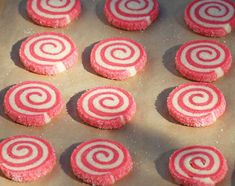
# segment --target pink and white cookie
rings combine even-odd
[[[147,60],[147,55],[143,46],[133,40],[126,38],[109,38],[101,41],[94,46],[91,52],[90,59],[92,68],[100,75],[110,79],[120,80],[124,80],[135,75],[138,72],[142,70],[146,64]]]
[[[36,81],[25,81],[14,86],[9,89],[6,94],[4,98],[4,110],[7,115],[14,121],[21,124],[28,126],[41,126],[51,121],[51,119],[58,115],[62,110],[64,104],[62,98],[61,94],[57,88],[50,84],[44,82]]]
[[[95,127],[103,129],[115,129],[120,128],[130,121],[135,113],[136,109],[136,104],[134,99],[130,93],[120,88],[112,86],[103,86],[101,87],[97,87],[89,90],[82,95],[79,99],[77,103],[77,110],[80,118],[88,124]]]
[[[228,170],[227,161],[219,150],[212,146],[188,146],[175,151],[171,156],[169,160],[169,170],[176,183],[185,186],[215,186],[219,182],[223,180]]]
[[[227,73],[231,66],[232,60],[232,56],[230,50],[224,45],[216,41],[210,40],[194,40],[187,42],[181,46],[176,55],[176,67],[179,72],[185,77],[191,80],[207,82],[212,82],[223,76],[223,75]]]
[[[55,152],[52,146],[44,139],[33,136],[21,135],[13,136],[8,138],[4,140],[0,143],[0,168],[3,174],[8,178],[14,181],[19,182],[24,182],[33,181],[38,179],[46,175],[51,172],[56,163],[56,157]]]
[[[71,67],[78,61],[77,49],[73,41],[69,37],[65,35],[60,33],[50,32],[42,32],[44,33],[35,34],[27,38],[21,45],[19,53],[20,59],[23,64],[27,70],[31,71],[38,74],[49,75],[54,75],[58,73],[62,72]]]
[[[64,27],[70,23],[72,21],[79,15],[81,11],[81,7],[80,0],[27,0],[27,12],[29,17],[36,23],[43,26],[56,28],[60,27]]]
[[[106,0],[104,9],[104,13],[107,18],[108,22],[114,26],[122,29],[131,31],[140,30],[144,30],[158,17],[159,13],[159,5],[157,0],[137,0],[139,1],[133,0]]]
[[[185,14],[184,18],[186,23],[193,31],[202,35],[214,37],[221,37],[226,35],[232,31],[233,30],[231,29],[235,27],[235,3],[229,0],[195,0],[188,4],[188,5],[185,10]]]
[[[121,144],[117,142],[105,139],[94,139],[82,143],[78,146],[76,148],[73,152],[71,156],[71,166],[74,174],[80,179],[89,184],[99,186],[105,186],[114,184],[117,181],[121,179],[128,174],[133,169],[133,164],[131,156],[126,148]]]
[[[181,123],[188,126],[195,127],[204,127],[212,124],[225,112],[226,106],[226,102],[222,92],[217,88],[213,85],[208,83],[187,83],[179,86],[174,89],[169,95],[167,101],[167,105],[169,113],[172,117]]]

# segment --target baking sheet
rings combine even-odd
[[[82,12],[79,18],[65,28],[61,29],[44,28],[31,22],[25,11],[26,0],[0,0],[0,7],[0,90],[0,99],[1,103],[0,112],[0,140],[12,135],[24,134],[33,135],[45,138],[54,146],[58,160],[55,168],[52,173],[38,181],[20,184],[34,186],[44,185],[51,186],[75,186],[86,185],[73,177],[69,164],[69,156],[77,144],[85,140],[96,138],[106,138],[115,140],[120,142],[128,148],[134,160],[134,168],[131,174],[116,184],[118,186],[150,186],[155,185],[168,186],[175,185],[168,172],[168,158],[175,149],[194,144],[212,145],[221,150],[228,161],[229,171],[225,179],[220,185],[235,185],[234,161],[235,157],[235,126],[234,122],[235,108],[235,71],[233,66],[227,75],[214,83],[219,88],[223,91],[228,104],[226,113],[212,126],[198,129],[178,125],[168,114],[166,106],[166,98],[170,91],[176,86],[190,81],[184,78],[175,70],[174,61],[175,54],[180,45],[189,40],[206,38],[190,31],[185,25],[183,18],[183,11],[186,5],[190,0],[175,1],[171,0],[159,0],[161,11],[159,18],[146,31],[134,32],[128,32],[109,26],[102,13],[105,0],[82,0]],[[61,114],[46,126],[40,128],[24,127],[9,120],[3,112],[2,103],[6,90],[12,85],[25,80],[39,80],[52,83],[61,91],[66,104]],[[101,130],[85,125],[78,117],[75,110],[76,101],[83,91],[99,85],[115,85],[123,88],[131,92],[137,101],[137,112],[131,123],[119,130]],[[19,62],[18,51],[22,40],[28,36],[43,31],[54,31],[64,33],[71,37],[79,49],[79,62],[70,70],[52,77],[43,76],[26,71]],[[92,45],[102,38],[115,37],[129,37],[144,45],[148,54],[148,63],[144,71],[136,76],[125,81],[115,81],[106,79],[95,74],[89,64],[89,55]],[[216,40],[225,44],[231,49],[233,57],[235,57],[235,31],[227,36]],[[19,185],[1,176],[0,185],[9,186]]]

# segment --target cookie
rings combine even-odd
[[[179,72],[185,77],[191,80],[206,82],[211,82],[215,81],[222,76],[227,73],[231,66],[232,60],[232,56],[230,50],[224,45],[216,41],[210,40],[194,40],[187,42],[181,46],[176,55],[176,67]]]
[[[159,13],[159,5],[157,0],[141,0],[137,1],[133,0],[106,0],[104,8],[104,13],[109,23],[118,28],[131,31],[140,30],[144,30],[158,17]]]
[[[132,170],[133,164],[132,159],[127,149],[121,144],[117,142],[105,139],[94,139],[82,143],[78,146],[76,148],[73,152],[71,156],[71,165],[73,173],[80,179],[89,184],[99,186],[104,186],[113,184],[117,181],[121,179],[125,176]]]
[[[27,0],[27,8],[26,8],[28,16],[36,23],[43,26],[56,28],[60,27],[64,27],[70,23],[72,21],[79,15],[81,11],[81,7],[80,0],[62,0],[64,1],[58,0]]]
[[[4,98],[4,110],[7,115],[14,121],[21,124],[28,126],[41,126],[51,121],[52,117],[53,118],[61,112],[64,104],[62,98],[61,94],[57,88],[50,84],[44,82],[34,81],[25,81],[14,86],[9,89],[6,94]]]
[[[19,182],[24,182],[33,181],[38,179],[46,175],[51,172],[56,163],[56,157],[55,152],[52,146],[44,139],[33,136],[21,135],[13,136],[8,138],[4,140],[0,143],[0,168],[3,174],[8,178],[14,181]]]
[[[134,99],[130,93],[120,88],[112,86],[104,86],[100,87],[93,88],[84,93],[78,100],[77,105],[77,110],[80,118],[88,124],[95,127],[103,129],[116,129],[120,128],[130,121],[135,113],[136,109],[136,104]]]
[[[90,59],[92,68],[100,75],[110,79],[120,80],[124,80],[135,75],[138,72],[142,70],[146,64],[147,60],[147,55],[143,46],[133,40],[126,38],[109,38],[101,41],[94,46],[91,52]]]
[[[169,170],[176,183],[181,185],[188,186],[214,186],[224,178],[228,170],[228,168],[226,160],[222,154],[219,150],[212,146],[188,146],[175,151],[171,156],[169,160]]]
[[[232,31],[233,30],[231,29],[235,27],[235,5],[232,1],[228,0],[195,0],[188,4],[188,5],[185,10],[185,14],[184,18],[186,23],[189,27],[193,31],[202,35],[213,37],[221,37],[226,35]]]
[[[222,92],[217,88],[213,85],[208,83],[198,83],[189,83],[183,84],[174,89],[169,95],[167,101],[167,105],[169,113],[174,119],[185,125],[193,127],[204,127],[212,124],[225,112],[226,106],[226,102]]]
[[[69,68],[73,65],[78,61],[78,56],[76,47],[72,40],[67,36],[63,34],[52,32],[42,32],[44,33],[35,34],[27,38],[22,44],[20,48],[19,54],[21,62],[22,62],[26,69],[30,71],[38,74],[49,75],[54,75],[58,73],[62,72]]]

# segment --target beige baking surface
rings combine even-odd
[[[82,13],[78,19],[64,29],[54,29],[46,28],[33,24],[28,18],[25,11],[26,0],[0,0],[0,99],[1,103],[0,132],[0,138],[3,139],[11,135],[24,134],[36,135],[44,138],[51,142],[55,148],[58,160],[55,168],[51,174],[35,182],[20,185],[35,186],[43,185],[52,186],[73,186],[86,185],[75,179],[71,172],[69,164],[69,157],[76,144],[92,138],[106,138],[116,140],[124,144],[129,150],[133,157],[134,163],[134,171],[124,179],[115,184],[121,186],[166,186],[175,185],[168,173],[168,158],[173,150],[188,145],[200,144],[217,146],[228,160],[229,171],[225,179],[220,185],[235,185],[235,163],[235,125],[234,121],[235,111],[235,71],[234,66],[227,75],[214,83],[218,87],[222,90],[226,98],[228,105],[226,113],[212,126],[200,129],[185,127],[177,124],[168,114],[166,108],[166,98],[172,88],[178,85],[189,81],[183,78],[176,72],[174,64],[174,56],[179,45],[191,39],[202,39],[206,38],[190,32],[183,22],[183,11],[186,5],[191,0],[159,0],[161,12],[157,21],[144,32],[128,32],[117,29],[107,24],[102,12],[105,0],[82,0]],[[39,128],[28,128],[14,123],[5,116],[2,109],[2,100],[8,87],[24,80],[40,80],[52,83],[60,89],[64,99],[67,104],[60,115],[45,127]],[[124,88],[132,93],[136,100],[138,108],[135,116],[131,122],[122,129],[113,131],[99,130],[85,125],[77,116],[75,110],[75,103],[81,92],[98,85],[115,85]],[[61,74],[51,77],[42,76],[26,71],[19,62],[18,50],[22,40],[31,34],[43,31],[53,31],[65,33],[73,39],[78,47],[80,55],[79,62],[71,69]],[[128,80],[122,82],[109,80],[98,76],[91,69],[89,65],[89,54],[92,44],[102,39],[115,36],[129,37],[143,44],[148,52],[148,64],[143,72]],[[235,31],[222,39],[215,39],[229,46],[235,58]],[[0,186],[12,186],[19,185],[1,176],[0,181]]]

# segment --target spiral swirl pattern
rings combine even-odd
[[[30,5],[29,5],[36,14],[42,17],[49,19],[66,19],[66,20],[68,24],[71,20],[69,19],[71,19],[69,15],[73,9],[75,9],[78,3],[80,4],[80,1],[76,0],[30,0]]]
[[[37,65],[39,66],[43,66],[46,68],[51,67],[55,67],[59,73],[65,70],[66,70],[66,63],[70,63],[70,61],[67,61],[73,54],[76,49],[76,47],[72,41],[66,36],[62,34],[51,32],[47,33],[46,31],[46,33],[42,33],[33,35],[28,38],[22,45],[20,51],[21,60],[24,64],[26,66],[33,66]]]
[[[222,28],[228,32],[228,33],[231,32],[231,27],[230,23],[231,21],[234,17],[235,9],[231,2],[223,0],[212,0],[214,1],[208,0],[197,0],[193,2],[192,2],[187,9],[188,15],[189,15],[189,19],[198,25],[199,25],[206,28]]]
[[[111,12],[114,16],[115,18],[124,21],[133,22],[133,23],[137,21],[141,21],[145,20],[149,26],[152,22],[150,14],[151,15],[155,10],[157,13],[158,8],[158,4],[156,0],[108,0],[106,3],[106,7],[110,13]]]
[[[50,116],[51,116],[50,112],[59,112],[56,110],[60,107],[62,99],[59,91],[53,86],[49,84],[41,82],[27,81],[12,87],[7,93],[4,99],[4,101],[5,109],[10,110],[7,112],[11,113],[13,112],[23,117],[29,117],[33,116],[37,117],[41,116],[45,119],[45,124],[51,120]]]
[[[92,51],[91,55],[95,59],[91,60],[92,64],[92,65],[96,70],[96,65],[99,70],[101,68],[107,71],[108,69],[109,73],[115,72],[126,71],[130,72],[130,76],[131,76],[135,75],[137,71],[136,66],[141,65],[139,66],[144,66],[145,62],[142,58],[147,55],[146,54],[144,48],[139,44],[132,40],[125,38],[110,38],[112,39],[107,39],[100,42],[96,45]]]
[[[124,116],[125,112],[128,112],[131,107],[132,107],[133,103],[133,99],[131,95],[127,92],[122,89],[115,87],[100,87],[89,90],[78,100],[78,105],[81,105],[81,108],[84,113],[95,119],[104,120],[110,120],[120,118],[122,122],[126,122]]]
[[[221,176],[226,173],[221,173],[226,170],[226,165],[225,160],[223,156],[216,148],[208,146],[190,146],[178,150],[174,152],[170,159],[170,165],[172,165],[173,170],[170,171],[175,175],[179,175],[182,177],[195,180],[199,180],[202,182],[209,184],[214,184],[215,180],[213,180],[217,177]]]
[[[120,144],[110,140],[96,139],[84,143],[78,146],[74,151],[72,155],[72,161],[75,161],[75,167],[84,172],[91,175],[95,176],[109,174],[115,169],[119,169],[125,166],[128,160],[126,159],[130,158],[129,155],[128,151]]]
[[[190,84],[190,83],[177,87],[172,93],[172,97],[170,101],[176,111],[184,115],[184,116],[201,117],[206,116],[210,113],[213,113],[218,107],[221,103],[222,97],[222,95],[218,89],[212,85],[208,84],[195,83]]]
[[[51,157],[49,156],[55,155],[50,153],[54,152],[52,148],[46,141],[36,137],[30,136],[15,136],[7,139],[2,142],[1,143],[1,158],[0,156],[1,162],[1,168],[3,167],[8,170],[13,171],[26,171],[30,170],[31,171],[39,167],[44,165]]]
[[[200,74],[200,77],[212,72],[216,74],[217,78],[218,78],[224,75],[225,71],[229,68],[231,61],[231,54],[228,48],[221,44],[217,42],[208,40],[197,40],[195,41],[191,41],[187,43],[184,44],[180,49],[177,54],[176,61],[177,69],[180,71],[184,72],[186,70],[185,69],[191,73],[196,73]]]

